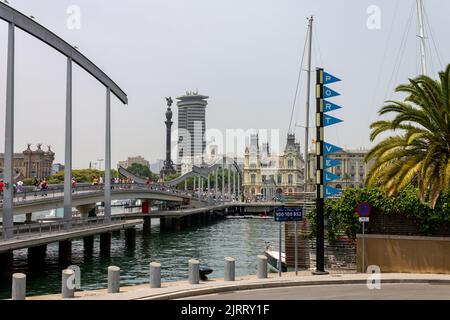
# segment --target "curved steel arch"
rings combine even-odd
[[[40,40],[71,59],[90,74],[103,84],[105,87],[110,88],[111,92],[124,104],[128,104],[128,99],[126,93],[111,79],[98,67],[86,57],[61,38],[49,30],[25,15],[11,7],[5,4],[0,2],[0,19],[12,24],[22,30]]]

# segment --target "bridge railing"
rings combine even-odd
[[[31,236],[51,234],[68,230],[72,231],[81,229],[85,229],[88,227],[93,227],[101,225],[105,225],[118,222],[127,219],[123,216],[112,216],[110,220],[109,220],[101,216],[100,217],[80,218],[75,218],[70,221],[63,220],[50,222],[42,221],[32,223],[16,225],[11,228],[0,228],[0,242],[4,237],[4,233],[10,229],[14,237],[7,239],[9,240],[26,238]]]
[[[48,189],[34,188],[24,188],[22,192],[14,191],[14,204],[20,204],[26,202],[35,201],[48,198],[61,198],[64,194],[64,189],[62,185],[55,186],[49,186]],[[149,191],[147,190],[158,192],[174,194],[178,196],[189,197],[193,196],[188,193],[188,192],[164,186],[152,184],[148,185],[147,184],[127,183],[122,183],[118,184],[111,184],[111,191],[115,192],[127,190],[134,191]],[[78,195],[95,192],[104,192],[104,184],[90,185],[84,184],[71,188],[73,195]],[[0,193],[0,207],[3,207],[3,195]]]

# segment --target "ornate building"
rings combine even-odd
[[[259,146],[259,136],[256,134],[250,136],[250,146],[245,149],[243,172],[244,177],[243,184],[244,196],[251,199],[257,197],[267,200],[273,199],[277,193],[290,193],[303,191],[303,171],[304,161],[300,152],[300,144],[295,142],[295,134],[288,134],[286,146],[282,155],[274,155],[270,153],[270,147],[268,143],[263,143],[261,150]]]
[[[52,167],[54,159],[54,153],[49,145],[47,151],[41,150],[42,144],[38,144],[36,150],[31,150],[31,144],[28,144],[27,149],[21,153],[14,153],[14,175],[17,179],[30,178],[34,177],[38,179],[42,179],[47,178],[51,175],[52,171]],[[0,152],[0,177],[3,177],[4,163],[4,154]]]
[[[374,162],[370,160],[367,164],[364,159],[367,154],[367,150],[361,149],[359,150],[343,150],[329,156],[332,159],[340,160],[341,164],[335,167],[328,169],[328,171],[342,177],[339,179],[326,184],[339,189],[345,189],[346,187],[355,188],[360,188],[364,187],[364,182],[366,178],[367,174]],[[310,152],[308,160],[309,170],[309,183],[313,184],[315,189],[316,158],[315,153]]]
[[[120,166],[126,169],[134,163],[144,165],[142,166],[150,167],[150,163],[141,156],[137,155],[139,156],[133,157],[128,157],[128,159],[124,161],[119,161],[118,163],[118,167],[120,167]]]

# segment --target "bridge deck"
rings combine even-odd
[[[104,233],[130,228],[144,223],[142,219],[124,220],[119,219],[118,221],[102,222],[99,224],[95,222],[87,224],[81,224],[80,226],[76,226],[71,229],[66,230],[57,229],[53,231],[42,232],[42,229],[26,233],[24,229],[22,232],[16,233],[14,237],[10,239],[0,241],[0,253],[19,249],[28,248],[51,243]]]

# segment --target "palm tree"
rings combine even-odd
[[[375,163],[368,174],[366,184],[386,187],[390,196],[395,194],[408,185],[412,184],[418,187],[420,200],[424,203],[428,194],[429,206],[434,208],[442,191],[449,188],[450,175],[450,64],[445,71],[439,73],[439,80],[435,80],[427,76],[422,75],[414,79],[410,79],[408,84],[397,87],[396,92],[408,94],[403,102],[390,101],[379,111],[380,115],[395,113],[394,119],[374,122],[371,126],[372,131],[370,137],[372,142],[382,133],[393,131],[400,132],[399,134],[386,138],[370,150],[366,157],[366,161],[374,159]]]

